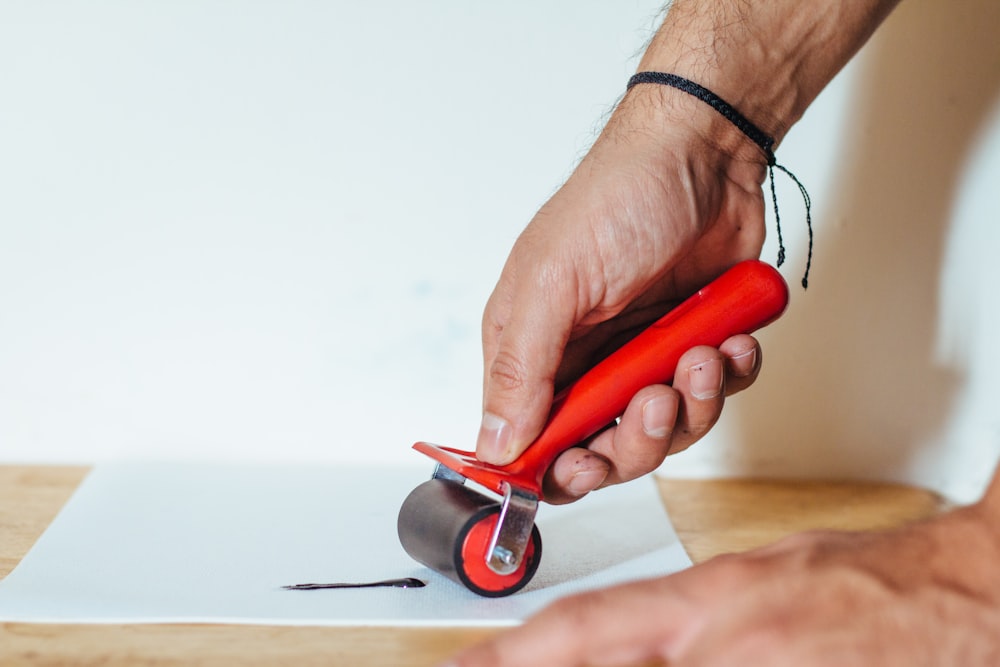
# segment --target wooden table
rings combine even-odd
[[[21,665],[262,665],[269,664],[398,667],[436,665],[461,647],[490,635],[496,630],[459,628],[283,627],[178,624],[166,625],[87,625],[0,623],[0,666]],[[681,540],[696,563],[721,553],[746,550],[803,530],[821,528],[869,530],[895,526],[940,512],[946,505],[939,496],[912,487],[884,484],[747,480],[661,480],[661,493]],[[0,466],[0,579],[10,572],[48,525],[88,471],[86,467]]]

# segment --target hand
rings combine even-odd
[[[619,107],[596,144],[564,186],[542,208],[515,244],[484,314],[484,419],[476,447],[479,458],[499,465],[513,460],[534,440],[544,424],[556,388],[564,386],[655,319],[738,261],[758,256],[764,237],[761,185],[764,175],[763,154],[721,115],[687,94],[658,85],[634,88]],[[668,453],[682,450],[704,435],[718,419],[725,395],[750,385],[759,371],[760,349],[752,338],[739,335],[718,348],[696,348],[681,359],[673,385],[643,388],[632,401],[619,425],[600,434],[584,448],[573,448],[555,462],[546,481],[546,500],[563,503],[601,485],[628,480],[656,468]]]
[[[902,529],[883,533],[811,533],[794,536],[772,546],[745,554],[720,557],[675,575],[566,598],[555,603],[524,624],[462,654],[454,662],[455,667],[559,667],[632,665],[660,659],[673,667],[725,665],[811,666],[840,665],[1000,665],[1000,522],[977,505]]]
[[[631,481],[657,468],[667,455],[684,450],[708,432],[719,418],[725,397],[750,386],[760,371],[761,350],[758,342],[750,335],[738,335],[727,340],[717,349],[705,346],[696,347],[685,353],[678,362],[672,386],[659,385],[643,388],[631,401],[619,424],[602,431],[580,447],[571,448],[559,456],[547,472],[544,482],[545,500],[554,505],[573,501],[595,488]]]

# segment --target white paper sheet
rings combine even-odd
[[[653,480],[647,479],[602,491],[566,507],[541,507],[538,520],[545,552],[535,579],[522,591],[508,598],[484,599],[411,560],[398,544],[395,529],[397,511],[408,492],[428,477],[431,468],[263,466],[123,463],[97,466],[25,559],[0,585],[0,621],[111,623],[203,622],[300,625],[496,625],[516,623],[554,599],[568,593],[676,571],[691,564],[666,517]],[[306,582],[367,581],[413,576],[429,582],[425,589],[283,591],[280,586]]]

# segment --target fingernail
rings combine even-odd
[[[703,400],[715,398],[721,393],[724,378],[721,359],[713,359],[688,368],[691,393],[695,398]]]
[[[736,377],[745,377],[751,375],[756,367],[757,357],[757,351],[755,347],[749,350],[731,357],[733,373]]]
[[[565,488],[572,494],[577,496],[581,496],[594,490],[603,482],[607,475],[607,471],[601,470],[585,470],[575,474]]]
[[[642,406],[641,415],[643,429],[646,435],[651,438],[662,439],[669,435],[672,418],[672,401],[665,396],[658,396],[650,399]]]
[[[511,426],[505,419],[489,412],[485,412],[483,416],[477,443],[477,456],[483,461],[497,465],[501,465],[511,462],[507,459],[510,455],[509,448],[511,437]]]

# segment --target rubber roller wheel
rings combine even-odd
[[[433,479],[415,488],[404,501],[398,516],[397,530],[401,544],[410,556],[419,562],[467,587],[471,591],[486,597],[501,597],[515,593],[529,582],[537,569],[541,555],[541,537],[536,525],[532,532],[525,556],[517,569],[509,575],[499,575],[486,565],[486,556],[490,540],[499,515],[500,506],[498,502],[455,482],[438,479]]]

